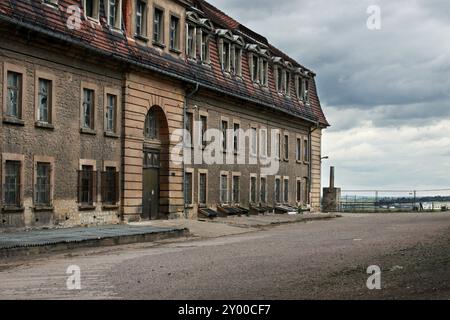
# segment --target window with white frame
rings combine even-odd
[[[251,175],[250,180],[250,203],[255,204],[257,200],[256,193],[257,195],[256,187],[257,189],[257,176],[255,175]]]
[[[242,48],[236,45],[235,44],[234,49],[233,70],[234,74],[238,76],[242,76]]]
[[[260,69],[259,62],[259,58],[257,55],[253,54],[251,56],[251,65],[252,81],[255,82],[260,82],[260,77],[259,73]]]
[[[23,74],[18,72],[11,71],[7,71],[7,75],[6,78],[7,82],[5,95],[6,99],[6,107],[4,111],[6,116],[11,118],[22,119],[22,112],[23,90]]]
[[[210,40],[210,36],[206,31],[202,30],[201,33],[201,47],[200,58],[202,62],[209,63],[210,59],[209,44]]]
[[[95,104],[94,100],[95,98],[95,91],[92,89],[85,88],[83,89],[82,106],[82,127],[86,129],[94,129],[94,124]]]
[[[153,17],[153,42],[158,45],[162,45],[164,42],[164,11],[161,9],[156,7],[154,8]]]
[[[231,68],[231,46],[230,42],[227,41],[223,41],[222,58],[222,69],[225,71],[230,72]]]
[[[106,97],[106,126],[105,131],[111,133],[115,133],[116,131],[116,124],[117,104],[117,96],[113,94],[107,94]]]
[[[267,60],[263,59],[261,59],[261,83],[262,85],[267,87],[268,85],[268,71],[269,65]]]
[[[285,88],[284,93],[289,96],[290,94],[290,90],[291,76],[291,72],[288,70],[286,70],[285,73],[286,74],[285,77]]]
[[[144,39],[147,35],[147,2],[144,0],[136,0],[135,23],[135,31],[137,36],[140,37],[144,37]]]
[[[99,19],[99,4],[100,0],[84,0],[84,10],[86,17],[91,18],[97,20]]]
[[[172,15],[171,14],[170,21],[170,37],[169,42],[170,50],[173,50],[178,51],[180,48],[180,21],[179,17]]]
[[[42,123],[51,123],[52,121],[51,117],[52,113],[52,81],[47,79],[39,78],[38,81],[37,107],[38,116],[37,120]]]
[[[275,66],[275,70],[276,84],[276,88],[278,92],[282,92],[283,90],[283,71],[280,66]]]
[[[250,147],[250,155],[256,157],[257,155],[257,128],[255,127],[251,127],[251,131],[250,142],[251,146]]]
[[[221,174],[220,179],[220,202],[223,203],[228,203],[228,175],[226,174]]]
[[[275,201],[277,204],[281,203],[281,179],[278,177],[276,177],[275,180],[275,196],[274,194]]]
[[[122,0],[108,0],[108,5],[107,9],[108,21],[109,26],[115,29],[121,29],[121,23],[122,15],[121,17],[122,9],[121,11],[122,5]]]
[[[260,180],[260,202],[264,204],[265,203],[267,203],[267,178],[265,177],[261,177]]]
[[[187,57],[194,59],[195,59],[196,55],[196,28],[194,25],[187,23],[186,26],[186,53]]]

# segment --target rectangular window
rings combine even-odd
[[[309,81],[307,80],[305,80],[304,85],[304,89],[303,100],[307,102],[309,101]]]
[[[207,181],[207,177],[206,173],[200,173],[199,180],[199,203],[203,205],[206,205],[206,193]]]
[[[188,147],[192,147],[193,145],[193,114],[191,113],[186,113],[186,138],[185,136],[186,146]]]
[[[230,52],[231,48],[230,43],[226,42],[223,42],[223,59],[222,63],[223,65],[223,69],[226,71],[230,71],[231,64],[230,63]]]
[[[179,50],[179,36],[180,32],[179,27],[180,23],[179,22],[179,18],[174,16],[171,16],[170,21],[170,49],[173,50]]]
[[[85,6],[84,11],[85,9],[85,15],[90,18],[97,20],[99,19],[99,0],[85,0]]]
[[[147,5],[145,1],[140,0],[136,0],[136,35],[139,36],[145,36],[146,34],[146,13],[147,9],[146,7]]]
[[[202,32],[201,41],[201,60],[204,62],[209,62],[209,36],[206,32]]]
[[[52,81],[44,79],[39,79],[38,82],[38,121],[45,123],[51,123],[51,108],[52,104],[51,100],[52,94],[51,92],[52,88]]]
[[[106,167],[102,174],[102,182],[101,180],[102,186],[102,202],[107,205],[117,205],[119,201],[119,173],[115,167]]]
[[[5,206],[12,207],[21,207],[21,174],[20,176],[21,168],[21,161],[5,161],[5,174],[4,197],[4,202]]]
[[[202,147],[205,148],[207,144],[206,138],[207,124],[207,117],[205,116],[200,116],[201,126],[201,138],[200,136]]]
[[[122,5],[121,0],[109,0],[108,11],[108,22],[110,26],[116,29],[121,29],[121,7],[122,9],[121,3]]]
[[[264,60],[263,59],[261,66],[262,64],[261,77],[261,82],[263,86],[268,86],[268,61]]]
[[[51,206],[51,163],[38,162],[36,169],[36,174],[35,197],[35,205],[42,206]]]
[[[199,204],[202,205],[206,205],[207,200],[206,198],[207,190],[206,192],[207,184],[207,174],[205,173],[200,173],[199,178]]]
[[[250,203],[256,203],[256,183],[257,179],[256,176],[252,176],[250,179]]]
[[[299,204],[301,201],[301,180],[297,180],[296,183],[296,200]]]
[[[193,202],[192,196],[193,186],[193,174],[190,172],[186,172],[185,175],[184,185],[185,197],[185,204],[187,205],[191,205]]]
[[[255,82],[259,81],[259,57],[255,55],[253,55],[252,58],[252,77],[253,82]]]
[[[238,153],[239,149],[240,135],[240,124],[236,123],[234,123],[234,128],[233,145],[234,153]]]
[[[276,134],[275,145],[275,155],[276,159],[280,159],[281,153],[281,134],[279,133]]]
[[[234,204],[239,204],[240,202],[240,176],[233,176],[233,188],[232,193],[233,197],[232,200]]]
[[[82,121],[83,128],[92,129],[94,129],[94,90],[88,89],[83,89],[83,108]]]
[[[290,87],[291,75],[289,71],[286,71],[286,77],[285,75],[286,80],[285,89],[285,93],[288,95],[290,95]]]
[[[191,58],[195,58],[195,31],[195,27],[189,24],[186,24],[186,52],[187,56]]]
[[[305,139],[304,142],[304,160],[305,162],[309,162],[309,144],[307,139]]]
[[[223,151],[227,151],[227,147],[228,141],[227,137],[228,135],[228,123],[227,121],[223,121],[221,122],[222,140],[222,145]]]
[[[304,204],[308,204],[309,202],[309,181],[306,177],[304,180],[304,195],[303,202]]]
[[[267,185],[267,181],[266,177],[261,177],[260,182],[260,199],[261,203],[267,203],[266,195]]]
[[[22,94],[22,74],[8,71],[7,74],[7,100],[6,105],[7,103],[6,114],[7,116],[17,118],[21,118]]]
[[[277,67],[277,90],[280,92],[284,91],[283,90],[283,72],[281,68],[279,67]]]
[[[223,203],[227,203],[228,201],[228,176],[226,175],[221,175],[220,180],[220,202]]]
[[[153,27],[153,41],[158,44],[162,44],[163,42],[163,31],[164,21],[163,16],[164,14],[162,10],[158,8],[154,8]]]
[[[242,74],[242,49],[239,47],[234,47],[234,72],[237,76],[241,76]]]
[[[275,181],[275,202],[277,203],[281,203],[281,180],[280,178],[276,178]]]
[[[297,138],[296,143],[296,159],[297,161],[301,161],[301,139],[299,138]]]
[[[260,154],[262,157],[266,157],[267,155],[267,138],[268,140],[267,130],[265,129],[261,129],[260,132]]]
[[[297,97],[301,100],[303,100],[303,94],[304,96],[303,90],[303,86],[304,80],[300,77],[298,77],[297,80]]]
[[[289,159],[289,136],[286,134],[285,133],[284,140],[284,159],[287,160]]]
[[[106,118],[106,131],[114,133],[116,130],[116,119],[117,99],[117,95],[107,94]]]
[[[289,203],[289,179],[284,179],[283,194],[284,192],[284,203]]]
[[[81,170],[78,173],[78,201],[81,205],[90,206],[94,204],[97,190],[96,185],[96,171],[94,171],[93,166],[87,165],[83,165]]]
[[[251,149],[250,149],[252,157],[253,156],[257,156],[257,129],[253,127],[251,129]]]

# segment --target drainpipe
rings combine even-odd
[[[184,137],[184,133],[186,129],[186,120],[188,104],[188,99],[190,99],[193,95],[197,93],[199,89],[199,84],[200,83],[196,82],[195,87],[191,92],[187,92],[187,88],[186,90],[186,94],[183,109],[183,147],[185,144]],[[184,181],[186,165],[183,159],[182,174],[182,189],[184,202],[183,206],[183,210],[184,218],[188,217],[185,194],[185,186]],[[184,158],[184,154],[183,152],[183,156]]]

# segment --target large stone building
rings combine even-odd
[[[0,2],[0,98],[2,117],[0,124],[1,142],[1,201],[0,227],[66,226],[181,217],[196,218],[200,209],[228,205],[247,207],[285,204],[320,211],[321,131],[329,125],[322,111],[316,90],[314,73],[271,45],[266,38],[247,28],[203,0],[12,0]]]

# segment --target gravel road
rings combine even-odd
[[[209,239],[188,239],[149,244],[138,244],[119,247],[77,250],[73,252],[30,259],[10,261],[0,266],[0,298],[5,299],[176,299],[450,299],[450,213],[435,213],[431,214],[397,214],[345,215],[340,219],[291,224],[266,228],[248,233]],[[377,264],[381,269],[381,290],[368,290],[366,284],[368,276],[366,267]],[[78,265],[81,271],[81,290],[67,290],[67,267],[71,265]]]

